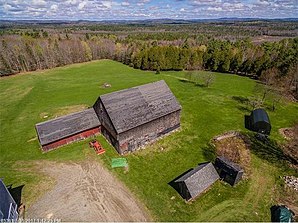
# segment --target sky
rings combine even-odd
[[[227,17],[250,18],[298,18],[298,0],[207,0],[0,0],[0,19],[8,19],[12,20],[19,19],[43,19],[66,20],[118,20],[159,19],[163,18],[178,19],[210,19]]]

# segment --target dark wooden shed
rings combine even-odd
[[[18,219],[17,204],[11,195],[8,189],[5,185],[1,179],[0,180],[0,221],[3,220],[4,220],[5,223],[5,220],[9,222],[8,220],[12,221],[16,221]]]
[[[93,107],[101,123],[102,133],[107,139],[117,150],[121,154],[133,151],[146,144],[180,127],[180,115],[181,107],[172,92],[164,81],[159,81],[152,83],[143,85],[115,92],[100,96]]]
[[[205,191],[214,183],[219,179],[219,176],[216,170],[211,162],[206,162],[208,163],[203,163],[198,165],[196,168],[192,169],[177,179],[170,183],[176,191],[180,194],[182,198],[188,201],[189,201],[195,198]]]
[[[36,129],[41,146],[43,151],[48,151],[56,148],[60,146],[92,136],[100,133],[100,123],[98,118],[93,108],[91,108],[86,110],[79,112],[74,113],[60,117],[44,122],[36,124]]]
[[[260,109],[256,109],[251,112],[250,116],[245,116],[245,127],[250,130],[255,132],[267,135],[269,135],[271,130],[271,125],[268,114],[267,113],[264,109],[258,108]]]
[[[237,164],[224,157],[217,157],[214,165],[221,179],[233,186],[239,182],[242,178],[244,172],[242,168]]]

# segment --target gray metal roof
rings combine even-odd
[[[12,213],[9,213],[11,203],[14,206],[12,207],[16,207],[16,203],[3,182],[1,178],[0,180],[0,216],[0,220],[5,219],[12,219],[17,220],[13,218],[14,217],[9,215]]]
[[[252,119],[253,123],[253,124],[258,122],[262,122],[262,121],[266,122],[270,124],[270,122],[269,117],[267,113],[264,109],[258,108],[260,109],[256,109],[251,112],[251,116],[253,120]]]
[[[100,126],[99,120],[93,108],[91,108],[86,110],[59,117],[48,121],[36,124],[36,129],[38,134],[39,140],[41,145],[45,145],[50,143],[78,133],[95,127]]]
[[[99,96],[118,134],[119,133],[124,132],[128,130],[146,123],[181,109],[180,105],[164,80],[160,81],[135,87]]]
[[[209,163],[204,163],[199,165],[195,168],[189,172],[174,181],[177,183],[180,182],[184,182],[191,196],[191,198],[194,198],[211,186],[211,185],[219,179],[219,176],[216,170],[211,162],[207,162]]]

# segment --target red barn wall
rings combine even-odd
[[[42,150],[46,152],[57,148],[58,147],[71,143],[75,141],[83,140],[83,139],[99,134],[101,131],[101,127],[95,127],[97,128],[90,129],[83,132],[79,133],[76,134],[65,138],[54,142],[46,145],[42,146]]]

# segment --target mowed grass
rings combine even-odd
[[[0,177],[4,178],[5,183],[18,185],[25,184],[24,195],[25,201],[30,204],[41,194],[43,190],[35,190],[45,178],[29,165],[35,161],[46,160],[66,161],[83,160],[96,155],[88,150],[88,141],[77,142],[44,154],[40,150],[34,127],[36,123],[47,120],[54,117],[64,109],[83,106],[92,106],[99,95],[159,80],[164,79],[182,105],[181,130],[166,137],[140,151],[126,156],[129,163],[129,172],[125,173],[122,169],[110,169],[110,158],[119,156],[101,135],[97,137],[107,150],[106,155],[97,157],[98,161],[103,163],[128,186],[145,205],[150,212],[154,220],[163,221],[270,221],[270,207],[278,197],[280,181],[279,176],[290,170],[270,161],[263,159],[261,155],[252,153],[252,174],[249,180],[242,181],[235,188],[221,182],[216,182],[208,191],[191,203],[186,203],[168,183],[180,174],[202,162],[209,161],[213,155],[213,151],[209,146],[209,142],[214,136],[230,130],[236,130],[245,131],[243,118],[246,113],[235,97],[250,97],[256,81],[250,79],[233,75],[215,73],[217,81],[209,88],[204,88],[179,80],[184,76],[184,72],[163,72],[159,75],[146,71],[136,70],[116,62],[103,60],[15,76],[0,79],[0,162],[1,166]],[[268,112],[273,126],[271,139],[276,140],[282,140],[278,132],[279,128],[290,126],[298,119],[298,105],[293,103],[285,102],[279,106],[275,112]],[[105,81],[113,86],[105,89],[100,87]]]

